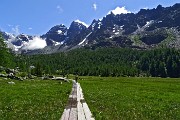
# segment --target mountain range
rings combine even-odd
[[[88,26],[82,22],[78,20],[72,22],[69,28],[62,24],[53,27],[46,33],[40,36],[33,36],[24,34],[16,35],[1,31],[0,32],[8,45],[8,47],[17,53],[22,54],[49,54],[58,52],[62,52],[84,47],[91,49],[95,49],[101,47],[126,47],[136,49],[150,49],[160,47],[164,47],[180,49],[180,3],[177,3],[172,6],[168,7],[163,7],[160,5],[157,6],[157,8],[149,9],[141,9],[138,13],[116,14],[111,12],[100,20],[93,20],[90,26]]]

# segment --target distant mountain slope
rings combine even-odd
[[[101,20],[93,20],[90,26],[85,25],[84,23],[78,20],[72,22],[69,28],[64,25],[57,25],[53,27],[45,34],[39,37],[46,42],[46,47],[42,48],[38,48],[33,50],[22,50],[23,46],[35,37],[22,34],[17,36],[9,34],[2,32],[3,36],[12,48],[14,46],[15,50],[20,53],[39,54],[47,54],[56,52],[67,51],[78,48],[83,47],[94,49],[100,47],[126,47],[140,49],[150,49],[156,47],[171,47],[179,49],[180,47],[180,2],[174,5],[169,7],[163,7],[160,5],[153,9],[142,9],[136,14],[132,13],[122,14],[115,14],[112,12],[107,15]]]

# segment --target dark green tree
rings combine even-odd
[[[37,77],[42,77],[43,73],[43,70],[41,65],[40,62],[37,62],[36,66],[35,67],[35,75],[39,76]]]
[[[5,45],[4,38],[3,40],[1,33],[0,35],[0,66],[9,67],[14,67],[13,56],[9,49],[8,50],[6,43]]]

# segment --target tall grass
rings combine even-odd
[[[155,78],[115,78],[107,77],[109,78],[91,77],[83,77],[81,81],[80,81],[83,92],[85,96],[85,100],[86,100],[96,120],[135,120],[133,119],[142,120],[180,120],[180,79],[173,79],[167,78],[169,79]]]
[[[58,120],[61,116],[66,105],[69,94],[71,90],[71,84],[69,83],[62,83],[58,81],[47,81],[39,80],[15,81],[14,80],[15,84],[8,84],[8,80],[2,80],[0,77],[0,119],[3,120],[45,120],[43,119],[50,120]]]

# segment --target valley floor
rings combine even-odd
[[[109,77],[105,78],[99,77],[81,77],[82,80],[80,80],[81,86],[82,87],[85,99],[90,108],[92,113],[96,120],[122,120],[146,119],[150,120],[154,119],[161,120],[176,120],[180,119],[180,79],[162,78],[134,78],[136,77],[130,78],[115,78]]]
[[[82,88],[84,95],[85,100],[87,103],[93,115],[96,120],[122,120],[146,119],[150,120],[154,119],[163,120],[169,120],[171,119],[176,120],[180,119],[180,78],[149,78],[127,77],[89,77],[80,77],[80,80],[78,80]],[[31,120],[38,119],[36,120],[46,119],[55,120],[60,118],[67,103],[71,90],[72,84],[58,81],[42,80],[33,80],[17,81],[5,80],[2,78],[0,78],[0,118],[3,120],[8,120],[15,119],[22,120],[26,119]]]

